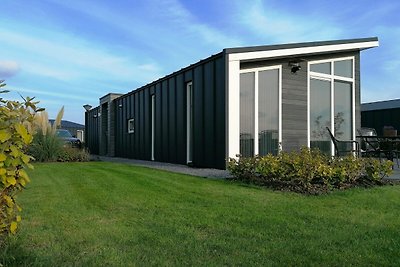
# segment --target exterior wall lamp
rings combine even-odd
[[[84,104],[86,105],[83,105],[83,108],[87,111],[89,111],[92,107],[92,106],[88,104]]]
[[[297,71],[301,70],[301,67],[300,62],[295,61],[291,61],[290,63],[289,61],[289,66],[291,67],[291,71],[294,75]]]

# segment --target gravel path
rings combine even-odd
[[[174,164],[161,162],[130,159],[124,158],[112,157],[100,156],[92,155],[92,160],[130,164],[134,165],[147,167],[164,170],[179,173],[208,178],[217,178],[221,179],[232,178],[232,175],[228,171],[224,170],[205,168],[196,168],[183,165]],[[393,174],[385,179],[396,181],[400,181],[400,169],[395,163]]]
[[[214,178],[223,179],[232,177],[228,171],[224,170],[213,169],[207,168],[195,168],[184,165],[181,165],[161,162],[149,161],[131,159],[114,157],[96,156],[92,156],[92,160],[96,160],[110,162],[122,163],[159,169],[179,173],[208,178]]]

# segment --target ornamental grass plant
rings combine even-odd
[[[35,115],[34,125],[35,129],[35,133],[32,144],[29,148],[29,153],[33,156],[36,161],[44,162],[51,161],[57,161],[63,149],[63,142],[57,137],[56,132],[58,126],[60,126],[61,122],[64,112],[64,107],[62,107],[58,113],[56,119],[52,125],[49,121],[48,114],[45,110]]]

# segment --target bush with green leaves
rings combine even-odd
[[[15,195],[22,190],[29,181],[29,178],[24,169],[27,167],[32,168],[30,164],[31,156],[25,153],[27,146],[32,142],[33,136],[33,129],[32,125],[34,120],[34,113],[40,110],[36,106],[37,102],[33,102],[33,98],[26,98],[23,102],[7,100],[0,96],[0,248],[4,243],[4,241],[7,236],[16,232],[18,224],[21,220],[19,213],[21,209],[16,202]],[[0,80],[0,88],[6,85]],[[6,93],[9,91],[2,90],[0,93]]]
[[[85,162],[90,160],[90,155],[87,149],[82,149],[70,147],[63,147],[58,156],[57,161],[62,162]]]
[[[316,149],[303,148],[299,151],[287,152],[282,152],[277,156],[269,155],[262,157],[259,156],[250,158],[239,157],[238,159],[230,159],[228,165],[228,169],[237,180],[248,183],[271,187],[277,189],[313,194],[328,192],[334,189],[342,189],[362,185],[367,186],[381,184],[384,177],[391,174],[393,163],[389,161],[380,162],[379,160],[370,158],[358,158],[353,156],[341,157],[330,157]]]

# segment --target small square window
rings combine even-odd
[[[311,64],[310,70],[313,72],[316,72],[326,74],[331,74],[331,63],[329,62],[327,62],[325,63]]]
[[[334,69],[335,75],[340,76],[351,78],[353,78],[353,61],[351,60],[343,60],[339,61],[335,61],[334,64]]]
[[[129,119],[128,122],[128,133],[134,133],[134,119],[132,118],[133,119]]]

